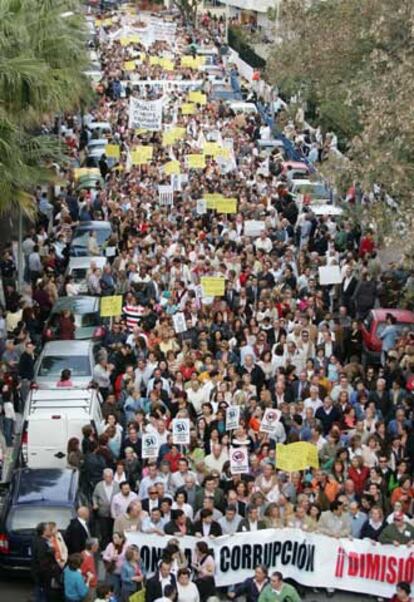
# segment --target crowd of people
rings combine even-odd
[[[68,441],[68,465],[79,470],[84,503],[62,537],[53,522],[39,524],[33,548],[33,570],[37,602],[49,601],[63,592],[66,602],[86,600],[205,602],[215,596],[245,597],[248,602],[300,601],[297,588],[260,565],[249,580],[220,592],[215,585],[215,560],[206,541],[211,537],[270,528],[294,528],[335,537],[372,540],[397,546],[414,544],[413,413],[414,333],[398,328],[391,313],[382,334],[382,352],[379,365],[364,364],[360,324],[380,298],[383,269],[372,230],[346,217],[316,216],[311,205],[303,209],[289,191],[289,175],[280,146],[264,156],[256,143],[272,134],[259,113],[233,112],[224,102],[210,100],[211,83],[206,74],[179,65],[182,54],[196,55],[197,47],[222,48],[224,22],[205,16],[191,32],[178,20],[175,44],[157,41],[147,48],[136,40],[126,45],[111,37],[127,14],[104,15],[95,44],[102,66],[98,103],[84,117],[66,116],[60,124],[74,170],[84,164],[93,121],[111,123],[111,143],[120,145],[120,159],[111,167],[105,154],[98,163],[104,183],[79,190],[73,170],[62,174],[69,180],[53,202],[38,190],[39,221],[24,239],[25,285],[18,293],[13,245],[5,249],[0,265],[6,304],[0,322],[3,429],[6,446],[13,446],[17,418],[34,376],[34,361],[42,343],[43,325],[59,295],[75,296],[79,293],[71,278],[64,278],[73,227],[84,220],[108,220],[113,233],[102,250],[93,238],[87,245],[91,255],[107,254],[108,262],[102,270],[91,260],[87,278],[88,295],[123,295],[123,314],[108,322],[92,377],[102,397],[103,435],[85,424],[82,437]],[[149,101],[163,96],[163,127],[181,127],[185,134],[170,145],[163,144],[163,133],[128,129],[129,97],[139,94]],[[305,441],[317,447],[320,467],[290,474],[275,468],[276,445]],[[156,84],[134,89],[130,73],[142,79],[200,79],[207,101],[187,116],[179,108],[188,100],[186,88],[174,86],[166,93]],[[156,574],[148,577],[143,570],[139,549],[126,541],[129,531],[168,536]],[[284,132],[305,157],[314,150],[316,167],[327,142],[319,133],[288,121]],[[225,161],[207,154],[204,169],[188,169],[185,155],[202,152],[205,143],[230,141]],[[221,214],[212,209],[198,212],[197,201],[215,193],[237,199],[236,214]],[[160,205],[158,186],[171,183],[163,167],[173,160],[181,167],[172,205]],[[229,459],[229,446],[249,448],[249,473],[233,475]],[[171,428],[173,418],[189,418],[191,442],[186,448],[174,443]],[[206,298],[200,290],[201,277],[225,277],[225,295]],[[72,315],[64,311],[52,336],[67,341],[76,335]],[[317,268],[328,265],[340,267],[342,284],[320,286]],[[160,444],[157,459],[142,460],[142,433],[155,433]],[[266,408],[280,409],[280,421],[272,434],[260,429]],[[131,153],[136,146],[152,145],[152,159],[139,167],[131,163]],[[181,535],[200,536],[191,563],[179,547]],[[240,424],[226,431],[226,409],[234,404],[240,407]],[[264,223],[260,235],[245,235],[246,220]],[[400,582],[395,600],[410,600],[410,585]],[[183,313],[186,329],[176,333],[173,317]],[[71,386],[71,372],[65,371],[57,386]],[[102,583],[98,558],[104,562],[105,577]],[[150,57],[168,57],[158,65]],[[134,72],[124,65],[136,60]],[[282,108],[277,124],[285,123]],[[218,52],[217,64],[227,59]]]

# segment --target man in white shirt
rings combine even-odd
[[[178,489],[185,486],[186,482],[186,478],[190,475],[196,480],[196,474],[189,470],[189,463],[187,458],[181,458],[178,463],[178,471],[177,471],[171,475],[171,486],[174,492]]]
[[[155,462],[148,463],[148,472],[147,476],[143,478],[140,484],[138,495],[139,499],[143,499],[148,497],[148,489],[152,486],[156,485],[156,483],[163,481],[158,472],[157,466]]]
[[[317,409],[323,405],[322,401],[319,397],[319,389],[317,386],[313,385],[310,388],[310,396],[304,400],[304,409],[311,408],[312,408],[313,412],[313,415],[315,415]]]
[[[209,472],[216,470],[220,473],[222,472],[224,463],[229,459],[227,451],[220,443],[216,443],[212,445],[212,453],[208,454],[204,459],[205,466]]]
[[[114,520],[126,512],[128,507],[131,502],[138,499],[137,493],[131,491],[129,483],[125,481],[120,484],[120,492],[113,497],[111,504],[111,515]]]
[[[101,543],[103,548],[108,544],[112,537],[113,519],[111,516],[111,506],[113,499],[119,492],[119,487],[118,483],[114,482],[112,469],[108,468],[103,471],[103,480],[97,483],[93,492],[92,499],[93,509],[97,515],[97,520]]]

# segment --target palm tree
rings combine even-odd
[[[87,65],[86,38],[79,0],[0,0],[0,213],[8,212],[34,215],[36,207],[32,193],[35,186],[47,183],[51,178],[51,170],[47,168],[54,161],[61,159],[59,146],[56,139],[34,134],[41,124],[51,121],[55,114],[78,109],[81,103],[87,103],[91,95],[91,87],[82,72]]]

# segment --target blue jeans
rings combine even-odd
[[[49,602],[49,599],[47,591],[44,585],[42,584],[35,584],[34,589],[34,602]]]
[[[12,447],[13,443],[13,436],[14,420],[10,418],[5,417],[3,420],[3,428],[4,436],[7,448],[8,447]]]

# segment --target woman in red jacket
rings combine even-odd
[[[355,488],[355,492],[358,496],[362,495],[365,488],[366,483],[369,476],[369,468],[363,465],[363,461],[361,456],[355,455],[351,461],[351,465],[348,472],[348,478],[354,482]]]

